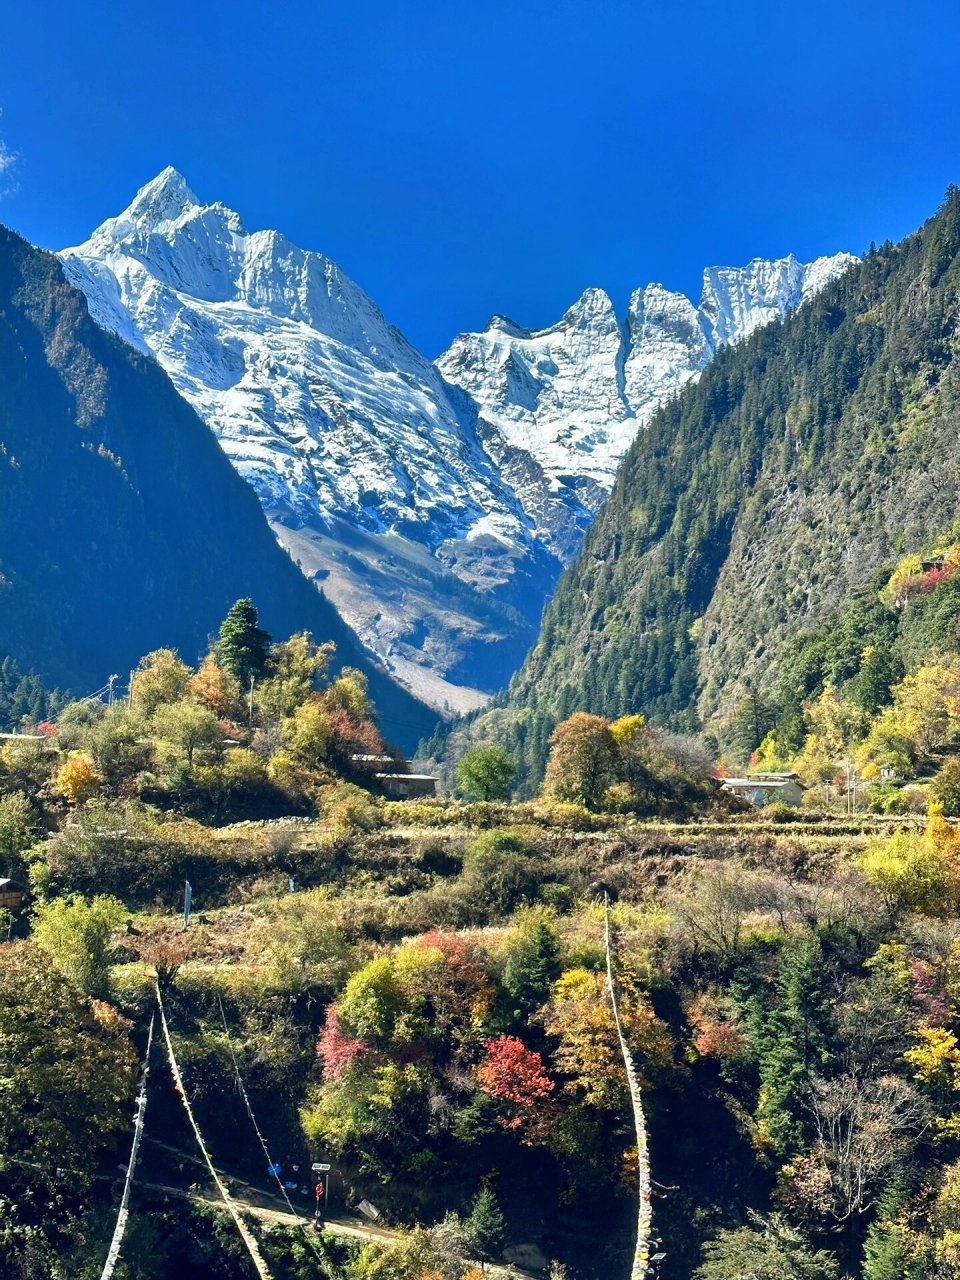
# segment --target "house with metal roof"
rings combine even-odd
[[[757,807],[772,803],[780,803],[792,806],[798,806],[802,803],[803,789],[795,774],[758,774],[739,778],[727,778],[722,780],[722,789],[738,796]]]
[[[402,800],[420,798],[431,798],[436,796],[437,778],[431,775],[393,772],[395,773],[377,773],[374,778],[387,799]]]

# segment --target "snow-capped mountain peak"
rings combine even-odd
[[[778,260],[754,259],[744,268],[714,267],[704,270],[700,310],[714,347],[742,339],[758,327],[800,305],[856,260],[852,255],[842,254],[821,258],[810,264],[804,264],[792,254]]]
[[[280,541],[331,598],[371,651],[420,695],[459,707],[506,682],[535,636],[541,610],[563,564],[570,562],[639,425],[704,366],[718,346],[799,304],[841,268],[840,257],[804,266],[794,258],[707,271],[700,308],[658,284],[635,292],[623,322],[605,290],[589,287],[553,326],[533,330],[496,315],[482,333],[462,333],[434,366],[409,343],[361,288],[324,255],[299,248],[276,230],[247,232],[239,215],[221,203],[203,204],[172,166],[143,187],[126,209],[61,256],[69,279],[86,293],[93,317],[157,359],[218,438],[236,468],[255,488]]]
[[[480,419],[512,446],[527,450],[546,471],[554,492],[569,485],[571,475],[579,482],[579,499],[593,510],[612,484],[617,466],[638,428],[691,378],[697,377],[720,345],[741,340],[757,327],[795,308],[856,260],[848,253],[802,265],[793,255],[774,261],[756,259],[743,268],[719,267],[705,269],[700,306],[656,283],[633,292],[623,327],[608,296],[602,289],[588,289],[555,325],[533,332],[496,316],[482,332],[461,334],[437,363],[446,380],[462,389],[473,401]]]
[[[161,173],[138,191],[128,208],[120,215],[117,221],[128,221],[132,223],[170,221],[181,215],[186,208],[198,206],[199,201],[180,172],[172,166],[167,166]]]

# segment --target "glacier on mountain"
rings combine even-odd
[[[336,264],[272,231],[246,232],[239,215],[220,203],[202,204],[175,170],[168,168],[138,193],[128,208],[61,255],[66,274],[86,295],[93,318],[157,360],[217,437],[236,469],[254,486],[279,541],[336,605],[370,651],[418,694],[442,708],[464,710],[506,682],[535,638],[540,613],[563,565],[571,561],[640,424],[704,367],[716,349],[802,302],[855,259],[843,254],[805,265],[793,258],[706,271],[700,307],[656,284],[634,293],[623,323],[603,290],[589,288],[555,325],[535,332],[495,316],[482,333],[461,334],[435,364],[420,354]]]
[[[839,254],[802,265],[793,255],[778,261],[756,259],[743,268],[709,268],[704,271],[701,303],[696,309],[687,297],[654,283],[636,291],[630,299],[625,327],[619,322],[610,299],[601,289],[589,289],[555,326],[533,332],[499,316],[492,319],[483,332],[461,334],[437,363],[446,380],[466,392],[487,432],[496,432],[511,445],[528,451],[543,466],[555,492],[571,484],[592,511],[609,490],[620,461],[640,426],[687,382],[698,376],[720,346],[744,339],[758,327],[795,309],[856,260],[851,254]]]

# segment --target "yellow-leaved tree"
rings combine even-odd
[[[89,759],[81,754],[73,754],[66,760],[57,773],[55,784],[56,790],[71,803],[79,806],[97,794],[103,784],[103,780]]]
[[[578,966],[564,972],[553,985],[543,1019],[545,1030],[558,1041],[552,1060],[555,1068],[567,1078],[563,1089],[589,1106],[610,1109],[623,1107],[627,1091],[627,1082],[613,1014],[604,974]],[[621,1015],[627,1040],[638,1059],[641,1070],[666,1067],[671,1057],[671,1038],[667,1027],[656,1017],[645,994],[631,985],[624,990],[621,1002]]]
[[[899,831],[886,840],[874,841],[861,855],[860,866],[868,880],[878,891],[892,916],[903,910],[916,910],[928,915],[941,916],[953,913],[960,902],[960,851],[954,831],[944,820],[941,813],[933,812],[924,832]]]
[[[946,747],[955,741],[960,733],[960,662],[941,659],[921,667],[907,677],[893,690],[894,704],[904,735],[912,741],[919,752],[924,754]]]

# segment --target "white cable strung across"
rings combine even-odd
[[[109,1280],[113,1275],[120,1253],[121,1246],[129,1214],[128,1208],[131,1188],[143,1133],[147,1098],[147,1082],[154,1029],[155,1015],[152,1015],[150,1021],[134,1124],[134,1132],[121,1202],[117,1220],[110,1247],[101,1275],[101,1280]]]
[[[630,1050],[623,1032],[617,1001],[613,974],[610,921],[609,896],[605,890],[604,896],[605,918],[605,942],[608,989],[627,1077],[636,1133],[638,1154],[638,1217],[637,1242],[630,1280],[640,1280],[647,1276],[650,1265],[650,1246],[652,1234],[652,1208],[648,1142],[642,1100]]]
[[[292,1203],[276,1166],[272,1160],[265,1137],[260,1129],[241,1075],[225,1015],[222,1000],[218,994],[218,1002],[228,1047],[234,1070],[236,1082],[252,1125],[263,1151],[267,1164],[268,1170],[275,1180],[292,1216],[296,1218],[301,1229],[307,1234],[306,1223],[297,1212]]]
[[[189,1122],[209,1173],[215,1184],[242,1238],[261,1280],[272,1280],[271,1274],[255,1240],[232,1199],[226,1186],[215,1168],[196,1121],[184,1087],[181,1072],[176,1058],[158,984],[155,989],[162,1030],[176,1090],[180,1096]]]
[[[82,704],[98,701],[102,699],[103,695],[109,693],[109,683],[90,694],[78,700]]]

